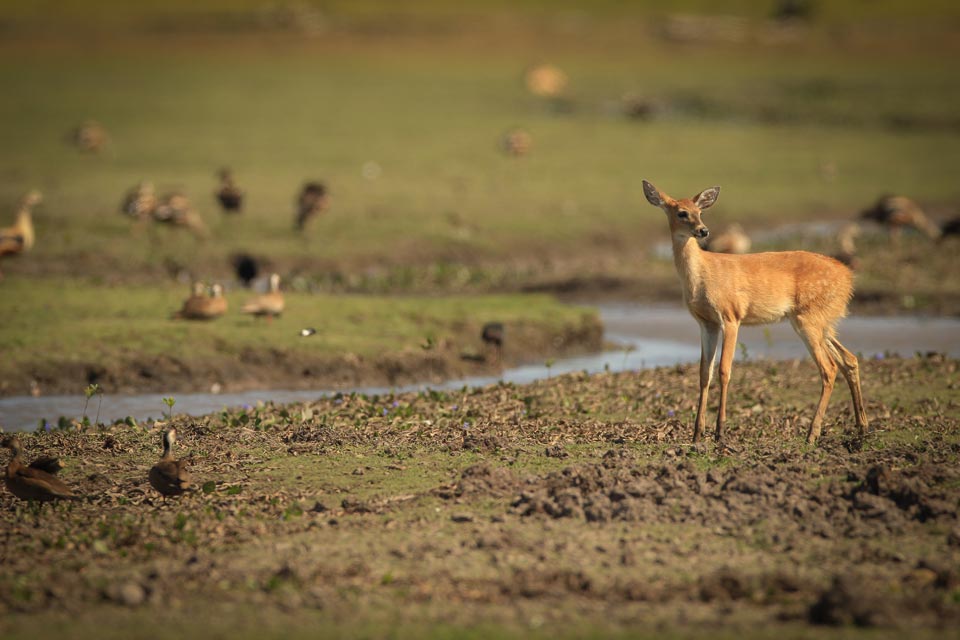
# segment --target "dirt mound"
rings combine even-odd
[[[769,533],[771,543],[783,542],[792,533],[811,533],[825,538],[848,537],[875,537],[890,532],[901,533],[910,523],[941,519],[950,524],[957,519],[959,505],[949,499],[946,487],[960,476],[954,468],[938,464],[928,464],[896,471],[881,464],[850,472],[844,480],[811,477],[809,470],[797,465],[770,464],[751,467],[701,469],[689,460],[639,467],[626,450],[610,450],[598,464],[573,466],[551,473],[527,486],[512,503],[513,511],[522,516],[544,515],[555,518],[580,518],[596,522],[619,521],[679,523],[695,522],[727,533],[740,533],[747,527],[757,527]]]
[[[480,463],[468,467],[461,472],[460,479],[455,483],[441,487],[434,492],[444,499],[460,498],[466,496],[473,497],[487,495],[509,495],[516,492],[521,482],[509,469],[494,466],[487,463]]]

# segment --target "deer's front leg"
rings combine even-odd
[[[720,326],[715,324],[709,324],[701,322],[701,350],[700,373],[700,391],[698,408],[695,422],[694,443],[699,442],[702,437],[708,398],[708,391],[712,378],[720,332]]]
[[[727,390],[732,370],[732,365],[736,350],[739,327],[739,322],[729,321],[723,324],[723,343],[719,370],[720,388],[720,398],[715,436],[717,441],[721,440],[726,417]]]

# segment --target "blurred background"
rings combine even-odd
[[[223,339],[218,349],[234,353],[251,339],[249,318],[217,330],[169,328],[192,280],[223,281],[229,294],[240,287],[238,260],[248,256],[256,265],[255,290],[271,271],[281,274],[285,290],[305,295],[370,294],[422,295],[557,292],[589,298],[680,300],[663,218],[642,199],[641,177],[678,198],[719,183],[724,192],[706,221],[716,233],[736,222],[753,241],[753,250],[799,247],[840,253],[843,227],[888,193],[910,198],[938,228],[957,214],[960,122],[960,84],[956,83],[960,4],[946,0],[896,0],[469,1],[60,0],[3,3],[0,12],[0,226],[11,225],[27,191],[39,190],[43,201],[34,207],[35,246],[0,260],[5,319],[0,338],[10,368],[73,351],[89,361],[120,356],[121,346],[163,354],[168,340]],[[955,260],[917,224],[892,241],[881,215],[858,238],[859,303],[883,312],[956,313],[960,306]],[[238,188],[243,204],[233,211],[217,196],[224,185]],[[419,344],[425,331],[414,326],[397,344]],[[320,204],[303,203],[310,182],[323,191]],[[330,300],[290,326],[330,314]],[[330,352],[384,348],[351,344],[326,346]],[[497,319],[541,303],[499,307]],[[137,209],[149,196],[168,209]]]

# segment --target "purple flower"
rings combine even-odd
[[[671,409],[667,413],[668,417],[672,417],[675,415],[675,411]]]
[[[883,360],[885,357],[884,353],[876,353],[874,357],[875,360]]]
[[[394,401],[392,404],[392,407],[395,408],[399,407],[399,403],[398,401]]]
[[[338,397],[334,399],[334,404],[338,405],[343,403],[343,399]]]
[[[384,407],[382,410],[382,415],[385,416],[389,414],[388,409]]]
[[[458,405],[452,405],[451,407],[451,411],[457,411],[458,409]]]
[[[471,425],[472,424],[468,421],[464,421],[462,427],[464,429],[469,429]]]
[[[50,432],[52,428],[52,426],[50,422],[46,420],[44,420],[44,429],[46,432]]]
[[[248,404],[245,404],[241,406],[244,410],[245,411],[250,411],[252,408],[252,406]]]

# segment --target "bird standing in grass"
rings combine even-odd
[[[247,253],[242,252],[232,255],[231,260],[236,276],[240,280],[244,287],[249,288],[254,280],[258,277],[260,270],[260,263],[258,259]]]
[[[297,216],[295,222],[295,230],[301,233],[308,221],[324,212],[329,207],[329,195],[326,187],[322,182],[312,181],[305,184],[298,197],[297,202]]]
[[[153,212],[153,217],[156,222],[185,228],[189,230],[197,237],[203,239],[208,237],[209,233],[202,219],[184,194],[177,192],[173,192],[162,196]]]
[[[481,338],[484,344],[495,349],[498,364],[502,363],[502,353],[505,331],[504,325],[499,322],[488,322],[482,327]]]
[[[144,181],[128,191],[125,195],[121,205],[121,212],[137,221],[145,222],[152,218],[158,203],[153,183],[148,181]]]
[[[219,284],[215,284],[211,287],[209,296],[205,295],[204,284],[197,282],[192,285],[191,295],[184,302],[180,310],[173,315],[172,319],[205,320],[211,320],[226,314],[228,307],[227,299],[223,296],[223,287]]]
[[[748,253],[751,247],[751,240],[739,224],[734,223],[730,225],[723,231],[715,235],[709,236],[704,244],[705,249],[714,253],[739,254],[743,254]]]
[[[258,296],[250,301],[242,307],[242,313],[251,314],[258,317],[266,317],[269,322],[273,318],[281,315],[284,310],[285,302],[283,294],[280,290],[280,276],[276,272],[270,275],[269,284],[269,288],[268,292]]]
[[[9,492],[21,500],[45,502],[63,499],[75,499],[75,495],[69,487],[53,475],[48,469],[55,469],[54,473],[62,467],[58,459],[50,458],[43,458],[39,459],[29,466],[24,464],[22,460],[22,446],[19,439],[15,436],[8,436],[0,445],[12,451],[12,458],[6,467],[5,483]]]
[[[80,151],[85,153],[98,154],[105,147],[109,140],[109,136],[103,126],[98,122],[94,120],[86,120],[70,132],[68,136],[68,141]]]
[[[938,239],[941,234],[941,230],[923,211],[917,204],[908,198],[902,196],[884,195],[871,207],[861,212],[860,219],[871,220],[887,228],[891,239],[897,243],[904,227],[911,227],[932,239]]]
[[[177,432],[175,428],[171,428],[164,432],[162,439],[163,447],[163,454],[161,458],[150,470],[148,478],[152,487],[162,495],[165,501],[168,496],[178,496],[191,489],[193,485],[191,476],[188,470],[186,461],[174,459],[172,451],[176,442]]]
[[[42,199],[40,192],[34,190],[27,193],[20,201],[15,217],[15,221],[12,226],[0,229],[0,257],[18,255],[30,250],[34,246],[35,234],[32,218],[32,210]]]
[[[215,194],[218,201],[224,213],[232,214],[242,212],[244,192],[236,183],[231,170],[228,168],[224,168],[219,171],[220,186]]]

